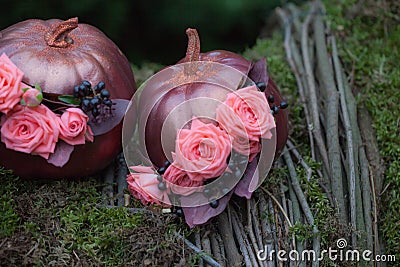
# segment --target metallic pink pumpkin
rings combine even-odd
[[[137,89],[131,67],[127,59],[115,44],[103,33],[95,27],[85,24],[78,24],[77,17],[64,21],[56,19],[44,20],[33,19],[20,22],[0,31],[0,54],[5,53],[24,74],[23,82],[30,85],[40,85],[46,98],[57,100],[58,95],[67,94],[72,94],[73,87],[86,80],[94,85],[101,81],[105,83],[113,99],[125,99],[129,100]],[[112,161],[121,150],[122,122],[109,132],[95,137],[94,143],[76,146],[68,163],[60,168],[50,164],[43,158],[9,150],[0,141],[0,165],[13,170],[15,174],[27,179],[36,178],[56,179],[91,175],[104,168]]]

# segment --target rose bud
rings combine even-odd
[[[22,90],[24,91],[20,104],[24,106],[33,107],[40,105],[43,99],[43,95],[40,89],[36,88],[23,88]]]

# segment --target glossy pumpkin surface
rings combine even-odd
[[[46,98],[56,100],[59,95],[72,94],[73,87],[86,80],[94,85],[101,81],[106,83],[106,88],[110,91],[112,99],[130,99],[136,90],[135,80],[129,62],[116,45],[103,33],[95,27],[85,24],[78,24],[77,18],[73,18],[66,21],[56,19],[44,20],[33,19],[20,22],[0,31],[0,54],[4,53],[11,59],[14,64],[24,72],[23,82],[32,86],[40,85]],[[38,178],[57,179],[69,177],[79,177],[93,174],[107,166],[121,150],[122,121],[118,126],[103,135],[95,136],[95,142],[76,146],[69,162],[61,168],[48,163],[43,158],[9,150],[5,148],[4,144],[0,142],[0,165],[13,170],[18,175],[24,178]]]

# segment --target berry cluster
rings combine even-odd
[[[110,97],[110,93],[105,87],[105,82],[99,82],[96,86],[92,87],[91,83],[85,80],[81,84],[74,87],[73,95],[81,100],[81,107],[86,113],[91,112],[95,121],[100,122],[101,120],[106,118],[112,114],[112,107],[113,103]]]

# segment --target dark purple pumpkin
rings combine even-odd
[[[0,54],[5,53],[24,74],[23,82],[30,85],[40,85],[46,98],[56,100],[59,95],[66,94],[71,94],[74,86],[79,84],[86,79],[94,85],[101,81],[105,82],[107,88],[111,93],[111,98],[130,99],[136,90],[136,86],[130,64],[127,59],[115,44],[108,37],[95,27],[85,24],[78,24],[77,17],[64,21],[56,19],[46,20],[28,20],[18,23],[0,31]],[[76,146],[68,163],[60,168],[50,164],[43,158],[9,150],[5,148],[4,144],[0,142],[0,165],[14,170],[16,174],[24,178],[50,178],[79,177],[93,174],[107,166],[121,150],[121,136],[122,122],[106,134],[95,136],[95,142]]]
[[[147,152],[150,159],[156,167],[162,167],[167,158],[170,159],[170,152],[174,150],[174,142],[164,142],[164,152],[161,143],[161,135],[163,124],[168,115],[175,107],[186,100],[198,97],[208,97],[222,101],[226,98],[227,90],[212,84],[196,83],[177,87],[169,91],[155,104],[146,120],[145,131],[145,143]],[[224,64],[236,69],[241,72],[248,74],[254,64],[247,60],[240,55],[227,51],[220,50],[204,53],[200,53],[200,41],[196,30],[188,29],[187,32],[189,40],[186,57],[177,63],[182,63],[196,61],[210,61]],[[288,119],[286,110],[281,110],[276,116],[277,134],[276,155],[280,154],[286,142],[288,135]],[[193,114],[191,110],[183,111],[164,127],[167,127],[167,132],[175,137],[177,126],[184,121],[188,121],[192,118]],[[282,101],[282,97],[276,85],[270,77],[264,94],[274,96],[275,104],[278,105]],[[157,94],[157,88],[152,88],[146,92],[143,91],[141,99],[141,105],[146,106],[148,102],[152,102]]]

